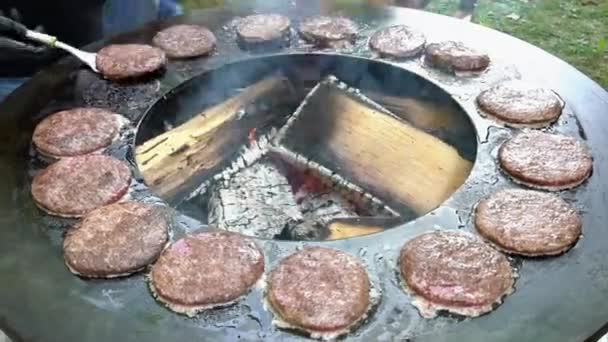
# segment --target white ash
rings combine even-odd
[[[261,162],[244,169],[228,180],[219,180],[213,185],[209,202],[209,223],[220,229],[228,230],[251,236],[271,239],[279,235],[285,227],[295,225],[303,219],[302,215],[298,208],[296,201],[287,179],[274,166]]]
[[[347,218],[358,217],[355,206],[337,193],[331,191],[331,189],[327,189],[320,193],[311,193],[302,191],[298,191],[295,195],[296,200],[301,199],[299,202],[299,207],[302,212],[305,221],[315,221],[323,225],[327,225],[331,221],[336,218]]]

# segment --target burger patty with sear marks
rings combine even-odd
[[[97,52],[96,61],[97,68],[102,75],[108,79],[113,80],[121,80],[143,76],[154,72],[164,67],[167,61],[165,53],[161,49],[147,45],[139,44],[115,44],[104,47]]]
[[[349,19],[342,17],[320,16],[316,16],[312,17],[306,18],[300,22],[299,31],[303,38],[308,42],[323,46],[332,46],[333,43],[339,44],[342,42],[350,42],[355,39],[359,29],[356,23]]]
[[[197,312],[207,309],[228,304],[236,300],[247,292],[264,273],[264,256],[253,240],[247,238],[239,234],[227,232],[206,232],[187,236],[175,242],[164,251],[152,268],[150,275],[150,287],[156,298],[172,310],[176,312],[194,316]]]
[[[240,43],[246,44],[246,47],[254,47],[258,45],[264,45],[270,43],[280,43],[287,42],[289,37],[291,23],[290,19],[282,15],[274,14],[261,14],[248,16],[242,19],[237,26],[236,32]]]
[[[535,131],[531,131],[518,134],[503,144],[498,151],[498,160],[503,170],[507,173],[517,182],[533,188],[554,191],[558,191],[573,188],[581,184],[590,176],[592,169],[592,158],[584,143],[572,137],[559,134],[554,134]]]
[[[65,217],[80,217],[95,209],[118,201],[127,193],[131,180],[131,171],[125,163],[112,157],[101,155],[86,155],[76,157],[64,158],[49,166],[38,174],[32,181],[31,192],[36,204],[43,210],[53,215]]]
[[[556,95],[551,90],[535,86],[530,85],[520,81],[508,81],[499,84],[480,93],[477,98],[477,103],[480,109],[495,119],[513,127],[543,128],[556,121],[562,113],[562,104]]]
[[[33,135],[33,142],[37,149],[44,155],[57,158],[75,156],[81,155],[97,151],[110,145],[119,133],[119,122],[116,114],[104,109],[90,108],[77,108],[58,112],[51,115],[46,118],[37,125]]]
[[[283,260],[272,272],[269,279],[267,298],[274,311],[287,324],[315,335],[320,334],[339,334],[346,333],[350,327],[364,317],[370,306],[370,284],[366,270],[356,258],[338,250],[320,247],[310,247],[291,255]]]
[[[498,192],[480,201],[475,209],[475,225],[479,234],[506,252],[530,256],[556,255],[570,248],[577,240],[581,234],[582,222],[576,210],[561,198],[553,194],[529,190],[511,189]]]
[[[160,48],[171,58],[189,58],[201,56],[209,54],[216,47],[216,38],[210,30],[204,27],[196,25],[176,25],[164,29],[156,34],[153,39],[154,45]]]
[[[438,231],[418,236],[406,243],[400,252],[400,269],[407,291],[412,293],[415,297],[413,303],[419,310],[422,316],[428,318],[434,317],[439,310],[446,310],[458,314],[475,317],[492,310],[492,305],[500,302],[502,297],[511,292],[514,282],[513,272],[507,258],[474,235],[457,231]]]
[[[470,47],[461,42],[449,41],[444,42],[428,44],[425,51],[425,62],[431,66],[448,71],[468,71],[479,72],[484,70],[489,66],[490,60],[488,55]]]
[[[134,202],[112,204],[96,209],[88,214],[68,232],[63,245],[65,263],[72,272],[85,277],[98,278],[109,278],[128,275],[142,269],[156,260],[168,241],[168,219],[164,210],[161,206]]]
[[[426,41],[425,37],[421,32],[404,25],[396,25],[378,31],[371,36],[369,43],[371,48],[382,55],[395,58],[406,58],[415,56],[423,51]]]

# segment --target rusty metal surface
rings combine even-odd
[[[365,46],[366,38],[374,29],[404,22],[423,31],[429,41],[456,39],[487,49],[494,62],[492,68],[482,77],[459,80],[424,67],[420,60],[392,64],[410,74],[422,76],[449,92],[471,117],[477,131],[478,145],[474,169],[465,184],[441,207],[418,219],[382,233],[346,240],[306,243],[338,248],[357,256],[366,264],[372,281],[381,291],[380,303],[367,321],[348,337],[353,340],[476,341],[581,341],[595,335],[608,322],[608,306],[602,304],[608,294],[608,251],[605,247],[608,198],[603,172],[608,169],[606,145],[608,141],[608,94],[598,85],[564,62],[526,43],[494,31],[446,17],[405,9],[337,5],[313,6],[317,2],[313,1],[309,11],[282,9],[297,22],[298,18],[322,10],[351,17],[364,26],[362,36],[355,48],[341,54],[354,60],[380,64]],[[109,106],[137,123],[148,107],[162,96],[194,75],[262,55],[241,51],[226,28],[234,17],[251,13],[246,9],[226,9],[202,12],[160,24],[154,23],[134,33],[116,37],[115,42],[148,42],[160,28],[175,22],[194,22],[209,26],[220,39],[215,56],[195,62],[173,62],[162,76],[124,89],[97,79],[69,58],[43,71],[0,104],[0,175],[3,180],[0,201],[0,327],[16,341],[147,341],[202,340],[217,341],[300,340],[304,337],[273,328],[270,314],[263,306],[263,291],[257,288],[236,305],[188,319],[170,312],[156,303],[150,295],[143,275],[112,281],[86,281],[69,274],[63,264],[60,244],[65,223],[46,217],[37,210],[29,195],[28,155],[31,135],[36,122],[56,109],[85,103]],[[504,78],[522,78],[554,89],[566,101],[565,114],[551,130],[577,136],[586,140],[594,157],[594,174],[582,187],[560,194],[581,211],[584,219],[583,237],[571,251],[557,258],[536,259],[514,258],[519,273],[515,293],[493,312],[478,318],[465,320],[445,315],[432,320],[422,319],[401,289],[395,269],[399,248],[413,236],[435,228],[472,230],[471,209],[480,198],[498,189],[515,186],[495,167],[496,147],[515,131],[494,126],[477,114],[473,98],[483,88]],[[283,256],[302,246],[302,242],[259,240],[265,252],[268,273]],[[173,228],[176,236],[199,229],[196,221],[176,212]],[[135,138],[130,136],[129,143],[112,148],[112,154],[132,161],[132,144]],[[281,55],[314,53],[333,54],[302,46],[277,52]],[[137,185],[133,196],[150,197],[145,186]]]

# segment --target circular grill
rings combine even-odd
[[[374,57],[366,47],[367,37],[379,28],[404,22],[424,32],[429,42],[454,39],[488,50],[494,63],[483,77],[459,79],[427,68],[417,59],[401,62],[368,62],[390,65],[445,89],[472,120],[478,141],[474,167],[466,182],[440,207],[421,217],[380,233],[345,240],[310,242],[259,240],[267,260],[267,273],[282,259],[305,244],[333,247],[355,255],[367,266],[372,282],[381,292],[380,301],[366,322],[349,336],[355,340],[500,340],[577,340],[599,335],[608,317],[608,309],[599,304],[608,292],[608,255],[603,242],[608,237],[605,228],[606,188],[601,174],[606,168],[606,143],[608,96],[600,87],[571,67],[543,51],[500,33],[449,18],[405,9],[336,5],[331,8],[331,13],[349,16],[364,26],[364,30],[354,49],[336,57],[333,51],[315,51],[306,45],[284,50],[265,58],[290,58],[280,56],[313,54],[319,58],[342,58],[363,61]],[[274,328],[271,315],[263,306],[263,290],[255,289],[240,302],[228,308],[203,313],[194,320],[173,314],[157,304],[149,294],[143,274],[116,281],[83,281],[66,271],[61,255],[62,230],[69,222],[45,216],[36,209],[29,194],[30,175],[24,170],[34,170],[41,165],[31,165],[30,139],[35,124],[47,115],[60,109],[86,104],[112,108],[137,124],[162,94],[181,96],[208,72],[232,63],[247,63],[265,57],[258,53],[244,52],[237,45],[228,27],[234,18],[251,14],[250,9],[207,11],[161,23],[154,23],[136,32],[115,38],[113,42],[149,43],[159,29],[177,23],[197,23],[210,27],[218,37],[217,53],[209,58],[171,63],[161,77],[133,84],[119,86],[100,80],[71,59],[66,59],[39,74],[0,105],[3,191],[1,204],[3,227],[0,237],[0,327],[17,340],[68,340],[106,341],[114,339],[155,341],[204,339],[215,340],[298,340],[298,335]],[[514,186],[498,169],[495,160],[497,147],[516,131],[498,127],[478,115],[474,100],[481,89],[506,78],[520,78],[555,90],[565,101],[564,114],[551,130],[585,139],[594,157],[594,175],[580,188],[559,194],[577,207],[583,216],[583,237],[571,251],[557,258],[538,259],[512,258],[519,274],[515,291],[497,310],[479,318],[464,320],[448,315],[429,320],[422,318],[410,303],[411,298],[403,292],[396,268],[399,250],[406,241],[419,234],[435,229],[473,230],[471,213],[476,201],[500,189]],[[135,136],[124,137],[129,143],[114,147],[109,153],[129,161],[135,171],[134,150]],[[198,221],[176,212],[173,230],[179,235],[199,229]],[[134,195],[156,201],[145,185],[139,184],[133,191]],[[284,10],[297,25],[298,19],[311,14]],[[201,78],[183,82],[199,74]]]

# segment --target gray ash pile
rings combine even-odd
[[[309,171],[297,169],[274,157],[263,157],[260,161],[231,175],[215,181],[208,189],[206,196],[208,211],[208,223],[220,229],[237,232],[247,235],[270,239],[309,240],[322,240],[330,238],[330,224],[334,219],[353,218],[364,216],[375,216],[381,214],[377,211],[355,202],[356,198],[348,198],[326,181],[318,178]]]

